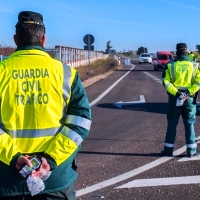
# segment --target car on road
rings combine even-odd
[[[147,53],[142,53],[141,55],[140,53],[139,60],[139,64],[143,63],[147,63],[152,64],[152,60],[153,62],[151,54]]]
[[[158,51],[156,54],[156,55],[154,59],[154,71],[158,71],[159,69],[163,69],[164,65],[168,62],[169,62],[174,59],[173,54],[171,52],[167,51]]]

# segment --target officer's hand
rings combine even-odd
[[[186,95],[183,99],[184,102],[187,98],[188,100],[188,95]]]
[[[26,155],[27,156],[20,156],[17,161],[16,164],[16,168],[19,170],[23,168],[26,164],[30,167],[32,166],[32,164],[30,160],[29,161],[30,156]]]
[[[43,156],[41,159],[42,163],[38,169],[32,171],[31,175],[34,176],[41,178],[47,175],[51,168],[50,167],[50,166],[47,161]]]
[[[185,101],[188,97],[188,93],[180,92],[182,96],[183,94],[183,96],[182,100]]]
[[[185,92],[184,95],[183,101],[186,101],[184,100],[188,99],[189,95],[189,92]]]

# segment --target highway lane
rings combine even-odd
[[[186,177],[185,182],[196,179],[200,172],[199,167],[199,160],[194,160],[183,162],[179,160],[184,157],[185,153],[184,128],[181,120],[178,129],[177,140],[176,144],[177,156],[174,158],[160,158],[160,151],[163,147],[163,143],[166,127],[166,109],[167,95],[161,83],[161,71],[155,72],[152,65],[144,64],[140,65],[136,62],[134,67],[130,72],[131,66],[127,66],[101,81],[94,84],[86,89],[90,102],[92,102],[100,96],[118,80],[122,77],[125,76],[122,80],[117,83],[111,90],[92,106],[93,123],[89,137],[83,143],[81,152],[77,156],[79,176],[76,185],[78,199],[86,200],[104,197],[104,199],[128,200],[137,199],[188,199],[186,198],[198,199],[199,191],[199,184],[187,184],[183,185],[181,181],[178,177]],[[141,103],[125,105],[120,108],[113,104],[120,101],[129,102],[139,101],[140,95],[144,95],[145,103]],[[135,182],[141,179],[153,184],[153,180],[158,180],[158,185],[142,186],[141,183]],[[176,184],[166,184],[167,180],[171,181],[173,180],[164,178],[177,177]],[[199,123],[197,123],[196,129],[198,136],[200,128]],[[199,122],[199,113],[197,113],[197,122]],[[139,185],[136,189],[135,185]]]

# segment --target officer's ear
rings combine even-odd
[[[13,37],[14,41],[16,45],[17,47],[18,45],[18,41],[16,33]]]
[[[42,37],[42,46],[44,47],[46,39],[46,35],[44,34]]]

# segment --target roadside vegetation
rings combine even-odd
[[[112,70],[116,70],[120,68],[122,66],[120,65],[119,65],[118,61],[111,56],[110,56],[106,59],[101,59],[91,63],[90,64],[81,66],[76,68],[77,71],[82,81],[84,81],[95,76],[106,73],[107,72]]]
[[[4,46],[0,45],[0,55],[7,56],[8,56],[14,52],[15,50],[15,48],[8,46]]]

